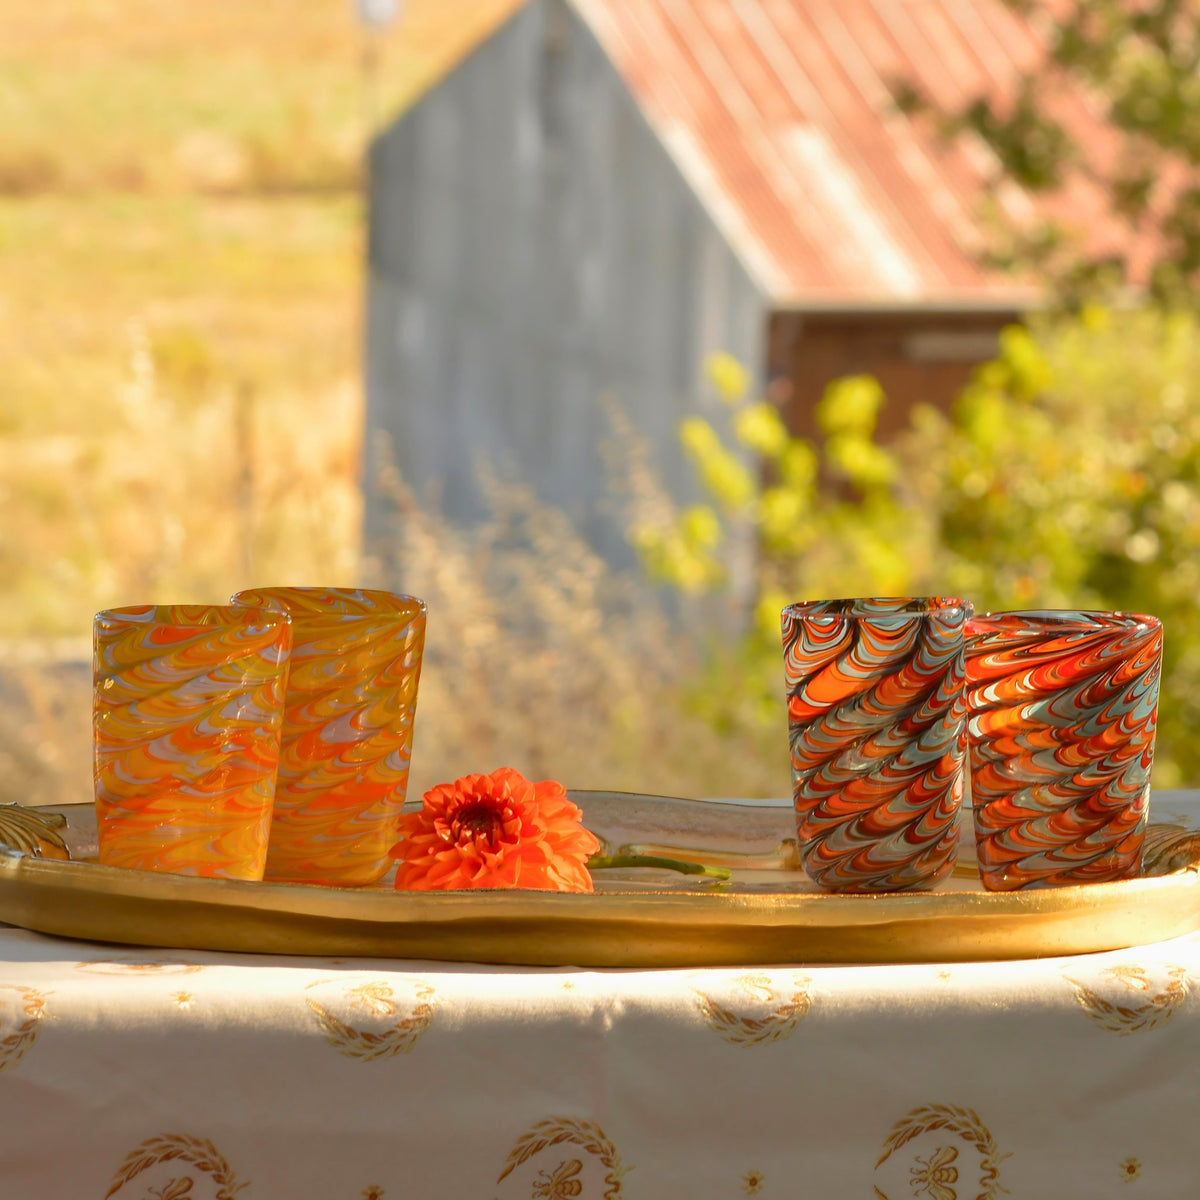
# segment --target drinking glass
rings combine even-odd
[[[109,865],[183,874],[251,880],[262,879],[279,760],[284,688],[292,632],[286,615],[256,609],[198,605],[143,605],[104,610],[94,620],[94,773],[100,862]]]
[[[275,587],[238,592],[231,602],[288,613],[292,622],[293,642],[287,686],[281,756],[264,878],[271,880],[361,887],[379,881],[392,863],[387,852],[397,839],[396,826],[405,799],[426,620],[425,602],[409,596],[374,590],[298,587]]]
[[[986,888],[997,891],[1122,879],[1139,875],[1149,801],[1163,637],[1161,622],[1153,616],[1107,612],[1032,610],[984,614],[968,624],[966,666],[972,803],[980,876]]]
[[[794,801],[801,861],[810,877],[824,889],[840,892],[885,892],[928,888],[952,871],[956,856],[965,758],[964,628],[973,608],[961,599],[937,597],[830,599],[791,605],[781,613]]]

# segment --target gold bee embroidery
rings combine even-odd
[[[578,1177],[582,1169],[582,1162],[578,1158],[560,1162],[553,1172],[540,1171],[533,1185],[531,1200],[569,1200],[582,1194],[582,1183]]]
[[[1122,1162],[1118,1168],[1121,1179],[1127,1183],[1135,1181],[1140,1175],[1142,1167],[1141,1163],[1137,1158],[1131,1157]]]
[[[956,1147],[952,1146],[939,1147],[927,1160],[915,1156],[916,1165],[910,1169],[914,1197],[924,1192],[933,1200],[957,1200],[956,1192],[951,1185],[958,1182],[958,1169],[952,1165],[959,1155]]]
[[[561,1117],[548,1117],[534,1124],[515,1143],[497,1180],[499,1184],[516,1169],[550,1147],[567,1144],[579,1147],[587,1154],[595,1157],[606,1170],[604,1200],[618,1200],[623,1191],[622,1178],[632,1168],[623,1164],[615,1147],[601,1128],[593,1122],[577,1118]],[[552,1175],[542,1181],[543,1171],[534,1186],[548,1187],[556,1176]],[[561,1178],[559,1183],[574,1186],[576,1182],[569,1174]],[[582,1184],[577,1192],[560,1191],[558,1195],[569,1197],[581,1194]],[[570,1164],[560,1163],[555,1172]],[[534,1192],[534,1200],[544,1200]]]
[[[765,1177],[759,1170],[752,1170],[746,1172],[742,1178],[742,1190],[747,1195],[755,1195],[762,1191],[765,1181]]]
[[[172,994],[172,999],[181,1011],[187,1011],[191,1008],[194,1001],[194,995],[186,991],[179,991]]]
[[[734,986],[752,1000],[756,999],[766,1003],[775,1001],[775,994],[770,985],[771,981],[769,976],[762,974],[746,974],[737,978]]]
[[[370,982],[348,989],[345,994],[353,1007],[361,1009],[373,1016],[384,1018],[395,1016],[397,1010],[391,987],[387,983],[377,982]]]
[[[1171,1019],[1187,998],[1189,991],[1188,968],[1177,964],[1163,964],[1166,980],[1165,986],[1158,990],[1144,966],[1137,964],[1116,964],[1102,970],[1099,975],[1118,982],[1123,990],[1109,988],[1099,990],[1064,973],[1064,977],[1073,989],[1078,1002],[1090,1019],[1106,1031],[1123,1036],[1160,1027]]]
[[[177,1200],[190,1194],[194,1183],[190,1177],[182,1177],[171,1180],[161,1188],[151,1188],[147,1194],[146,1200]]]
[[[161,1163],[176,1161],[189,1165],[208,1177],[216,1188],[215,1200],[233,1200],[247,1184],[238,1182],[228,1163],[210,1140],[188,1135],[168,1134],[145,1140],[128,1154],[117,1169],[104,1200],[111,1200],[123,1187],[145,1171]],[[161,1188],[149,1190],[142,1200],[180,1200],[191,1195],[193,1180],[189,1177],[180,1177],[171,1180]]]
[[[976,1200],[993,1200],[1006,1191],[999,1179],[1000,1165],[1009,1154],[1001,1153],[991,1133],[974,1110],[957,1105],[931,1104],[913,1109],[894,1125],[884,1142],[882,1151],[875,1165],[877,1171],[893,1155],[921,1135],[943,1131],[978,1152],[980,1163],[979,1190],[972,1189],[971,1194]],[[923,1194],[931,1200],[957,1200],[956,1191],[951,1185],[958,1181],[959,1170],[954,1164],[959,1156],[957,1146],[939,1147],[926,1161],[914,1156],[915,1167],[910,1168],[910,1184],[914,1196],[919,1197]],[[874,1190],[877,1197],[886,1197],[877,1185]]]
[[[384,1194],[383,1188],[377,1185],[372,1185],[363,1190],[362,1196],[362,1200],[383,1200]]]
[[[432,1021],[434,1010],[434,989],[426,984],[415,985],[415,1000],[406,1016],[401,1013],[391,984],[379,979],[344,989],[343,997],[351,1010],[363,1011],[371,1018],[390,1021],[390,1027],[381,1031],[361,1029],[341,1018],[310,994],[306,1000],[329,1044],[347,1057],[361,1061],[374,1061],[410,1052]],[[306,991],[329,984],[333,980],[319,980],[307,985]]]
[[[777,995],[770,975],[759,973],[745,973],[730,980],[735,995],[743,996],[754,1006],[775,1005],[764,1014],[761,1007],[752,1012],[742,1011],[693,986],[699,1008],[708,1026],[730,1044],[742,1046],[757,1046],[784,1040],[792,1035],[811,1007],[810,978],[796,972],[788,976],[791,984],[790,993],[785,997]]]
[[[1102,973],[1118,980],[1124,984],[1129,990],[1146,992],[1150,991],[1150,983],[1146,976],[1146,971],[1144,966],[1128,964],[1120,964],[1103,969]]]

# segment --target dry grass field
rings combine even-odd
[[[0,0],[0,477],[5,515],[0,552],[0,636],[86,637],[93,610],[134,597],[217,599],[248,579],[349,578],[356,568],[359,515],[356,482],[360,432],[361,156],[367,127],[362,32],[349,0],[178,3],[174,0],[52,0],[39,6]],[[511,0],[410,0],[402,19],[379,38],[375,107],[390,115],[511,8]]]
[[[370,112],[390,116],[499,21],[516,0],[407,0],[401,20],[377,40],[375,86],[364,78],[364,38],[350,0],[204,0],[49,0],[37,5],[0,0],[0,799],[45,802],[89,796],[90,678],[86,666],[92,613],[108,605],[156,600],[220,601],[240,586],[279,583],[378,581],[426,596],[432,611],[410,794],[455,774],[509,764],[574,785],[721,792],[780,791],[786,784],[784,741],[767,769],[717,743],[702,720],[682,713],[674,689],[683,669],[677,634],[627,594],[557,518],[510,496],[499,501],[497,521],[469,538],[443,526],[434,514],[407,512],[390,547],[360,547],[362,154]]]

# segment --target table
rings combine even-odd
[[[293,958],[143,949],[69,941],[0,926],[0,1196],[7,1200],[534,1200],[884,1197],[888,1200],[961,1200],[968,1197],[1178,1199],[1196,1194],[1200,1176],[1200,997],[1200,936],[1098,955],[1004,963],[619,971],[508,968],[408,961]]]

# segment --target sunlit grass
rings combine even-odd
[[[92,242],[71,227],[72,202],[59,196],[0,205],[0,249],[22,247],[5,279],[1,314],[22,336],[0,343],[0,462],[9,504],[16,515],[0,545],[0,634],[77,634],[97,608],[132,596],[204,590],[206,599],[229,583],[243,585],[248,567],[312,574],[335,563],[344,572],[358,545],[357,477],[362,408],[355,370],[358,306],[344,269],[359,244],[357,201],[352,197],[297,201],[237,200],[214,207],[193,196],[153,202],[137,196],[115,196],[91,209],[91,220],[104,220],[109,237]]]
[[[368,106],[363,74],[364,36],[349,0],[254,0],[209,0],[197,5],[173,0],[56,0],[40,5],[0,0],[0,190],[22,194],[49,189],[216,190],[342,187],[357,174]],[[396,111],[514,8],[516,0],[407,0],[401,19],[375,40],[378,65],[374,102],[382,118]]]
[[[7,335],[0,341],[0,433],[92,433],[111,428],[111,407],[126,369],[128,322],[141,320],[164,345],[185,329],[208,364],[205,383],[242,383],[318,391],[355,375],[359,300],[351,269],[360,245],[359,203],[353,196],[298,200],[237,199],[214,204],[194,195],[165,198],[118,194],[98,197],[85,208],[64,195],[0,201],[0,321]],[[193,390],[198,380],[167,380]]]
[[[236,589],[261,584],[377,582],[423,596],[430,604],[429,651],[420,691],[411,795],[440,780],[506,763],[571,785],[713,795],[786,791],[786,738],[722,740],[679,700],[699,650],[633,581],[611,574],[563,520],[517,491],[497,490],[495,518],[471,534],[455,530],[395,492],[397,525],[381,545],[360,546],[362,232],[361,157],[367,114],[361,35],[348,0],[205,0],[76,0],[35,5],[0,0],[0,630],[0,800],[43,802],[89,799],[90,675],[86,660],[92,613],[107,605],[151,601],[220,602]],[[517,0],[408,0],[403,19],[379,41],[376,106],[386,118],[490,28]]]

